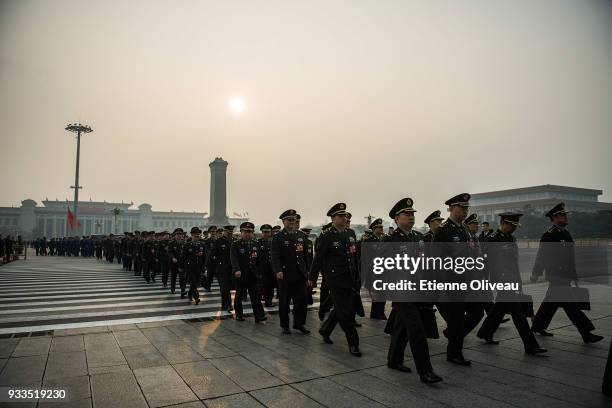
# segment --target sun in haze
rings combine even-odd
[[[229,107],[232,112],[236,114],[240,114],[244,112],[246,107],[246,103],[244,97],[240,96],[233,96],[229,101]]]

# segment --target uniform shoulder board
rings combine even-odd
[[[442,227],[446,226],[448,223],[448,219],[444,220],[440,225]]]

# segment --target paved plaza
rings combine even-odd
[[[363,357],[357,358],[349,355],[343,333],[338,326],[332,337],[334,345],[324,344],[316,332],[320,324],[315,311],[309,313],[307,324],[312,334],[281,335],[277,314],[271,313],[267,324],[256,325],[250,315],[244,323],[235,321],[219,310],[218,290],[201,295],[206,299],[199,306],[191,305],[157,284],[148,285],[117,265],[90,259],[72,258],[34,257],[0,267],[0,386],[21,386],[66,388],[71,399],[66,403],[0,403],[0,406],[143,407],[179,406],[184,407],[425,407],[610,407],[612,400],[601,394],[601,381],[612,334],[612,309],[595,305],[589,314],[597,328],[595,332],[606,337],[601,343],[586,345],[562,312],[557,314],[551,327],[554,337],[537,339],[550,353],[542,356],[525,356],[519,336],[511,323],[504,324],[496,335],[500,345],[486,345],[472,334],[466,340],[465,356],[474,362],[468,369],[445,362],[446,339],[429,340],[434,370],[444,378],[444,382],[430,386],[421,383],[416,373],[402,373],[385,367],[389,337],[383,333],[384,322],[361,318],[359,332]],[[414,369],[409,348],[406,352],[407,364]]]

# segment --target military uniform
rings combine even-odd
[[[301,331],[308,332],[304,328],[307,311],[307,277],[308,273],[306,265],[307,261],[306,249],[303,234],[284,228],[273,236],[271,244],[271,258],[273,269],[277,275],[280,271],[284,277],[278,280],[279,292],[279,312],[280,324],[284,333],[289,333],[289,314],[290,304],[293,299],[293,327]],[[295,210],[287,210],[281,214],[280,220],[296,216]]]
[[[447,353],[447,360],[462,365],[470,365],[470,361],[464,359],[462,351],[465,331],[466,310],[467,310],[463,292],[446,292],[447,302],[438,302],[438,309],[445,320],[448,328],[446,333],[448,338]],[[456,222],[449,218],[440,225],[433,237],[432,255],[451,258],[470,257],[470,247],[474,245],[470,233],[464,224]],[[444,202],[450,207],[454,206],[469,207],[470,194],[462,193]],[[465,277],[458,274],[446,274],[444,281],[449,282],[465,282]]]
[[[505,233],[498,229],[495,233],[489,234],[486,240],[488,257],[487,262],[488,278],[493,282],[521,282],[518,260],[518,248],[515,237],[509,233]],[[522,304],[517,301],[504,301],[504,297],[515,296],[511,294],[498,296],[476,336],[485,339],[488,343],[497,344],[493,339],[493,335],[498,328],[506,314],[510,314],[522,340],[526,352],[532,354],[545,352],[546,350],[540,348],[529,326]],[[517,226],[519,219],[522,215],[518,213],[502,213],[501,222],[507,222]],[[522,293],[522,289],[518,292]]]
[[[387,359],[387,367],[402,371],[410,371],[404,364],[404,354],[406,347],[409,343],[417,371],[424,382],[431,383],[441,381],[441,378],[434,374],[430,359],[426,332],[420,309],[421,305],[416,302],[393,302],[391,314],[387,326],[391,336]],[[423,247],[423,234],[413,230],[404,230],[398,226],[390,235],[384,239],[384,242],[397,242],[412,243],[408,249],[413,254],[410,256],[418,256]],[[413,200],[409,198],[403,198],[396,203],[389,212],[389,218],[396,220],[403,214],[412,214],[417,210],[413,210]]]
[[[234,301],[234,305],[235,315],[237,320],[243,320],[243,309],[242,300],[246,292],[249,295],[253,312],[256,322],[260,322],[266,320],[265,312],[261,303],[261,296],[259,292],[259,282],[261,279],[261,263],[258,244],[254,239],[241,239],[234,241],[231,245],[230,255],[232,267],[232,272],[235,280],[236,290]],[[249,222],[243,222],[240,226],[240,231],[254,231],[254,225]],[[241,276],[235,276],[238,271]]]
[[[563,227],[554,225],[542,235],[535,263],[532,272],[532,280],[546,273],[546,279],[550,282],[546,296],[534,318],[532,329],[538,333],[545,335],[551,335],[546,330],[558,308],[563,308],[569,319],[576,327],[582,336],[585,342],[595,342],[604,338],[591,333],[595,328],[590,320],[576,303],[560,303],[549,300],[556,288],[570,288],[572,280],[577,283],[577,279],[574,246],[574,241],[569,231]],[[553,216],[566,213],[564,203],[560,203],[545,215],[552,220]]]
[[[275,273],[272,267],[271,256],[271,244],[272,238],[261,237],[257,242],[259,250],[259,259],[261,274],[262,276],[261,283],[263,298],[266,307],[273,307],[273,303],[274,291],[277,286],[277,281]],[[272,227],[268,224],[265,224],[260,227],[261,232],[267,231],[271,231]]]
[[[231,233],[233,226],[225,226],[224,229],[228,233],[217,239],[214,244],[212,252],[210,255],[210,261],[207,261],[209,268],[212,267],[219,283],[221,295],[222,309],[227,311],[231,311],[231,282],[232,268],[230,256],[230,251],[233,240]]]
[[[177,275],[179,279],[179,286],[182,298],[186,295],[186,285],[185,272],[180,263],[181,259],[181,252],[183,243],[180,237],[183,232],[182,228],[176,228],[173,232],[173,238],[169,241],[167,250],[168,254],[168,266],[170,273],[170,281],[171,293],[174,295],[176,288]]]
[[[185,272],[190,284],[188,293],[190,302],[193,299],[197,305],[200,301],[198,287],[200,283],[200,277],[204,270],[206,257],[204,241],[198,237],[192,237],[192,238],[184,243],[181,250],[181,265]],[[190,232],[192,234],[200,234],[201,230],[197,227],[193,227]]]
[[[356,262],[357,251],[355,238],[348,229],[339,229],[333,225],[327,232],[320,237],[308,278],[312,283],[316,282],[319,271],[322,271],[330,291],[330,295],[333,303],[333,309],[323,323],[319,331],[327,343],[331,342],[329,338],[337,323],[339,323],[345,334],[351,355],[360,356],[359,345],[359,338],[355,324],[355,309],[356,283],[359,278]],[[337,203],[326,214],[333,218],[337,216],[346,216],[346,203]]]

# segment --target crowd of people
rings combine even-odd
[[[427,248],[427,243],[454,243],[451,256],[475,253],[485,243],[502,242],[504,250],[491,260],[488,278],[493,281],[502,277],[520,280],[517,239],[512,235],[520,226],[521,213],[502,213],[496,231],[489,230],[488,223],[479,223],[476,214],[468,215],[470,194],[462,193],[447,200],[448,219],[436,210],[424,220],[430,230],[424,234],[415,230],[414,201],[408,197],[400,200],[389,210],[389,217],[397,227],[385,234],[382,219],[374,220],[360,239],[350,226],[351,215],[345,203],[337,203],[326,213],[330,220],[318,236],[313,236],[310,229],[300,228],[300,216],[296,210],[288,209],[278,216],[283,226],[260,225],[257,238],[252,222],[244,222],[239,227],[239,234],[234,235],[234,226],[210,227],[204,232],[195,226],[187,233],[179,227],[172,232],[136,231],[115,236],[51,239],[39,239],[33,242],[37,255],[94,257],[121,264],[123,268],[151,284],[161,278],[161,284],[197,305],[200,301],[199,286],[209,293],[216,277],[221,294],[221,308],[233,314],[235,320],[244,321],[243,301],[250,297],[255,323],[267,320],[265,308],[277,307],[283,336],[292,334],[290,327],[303,334],[311,333],[306,326],[308,307],[315,289],[320,291],[318,317],[322,322],[319,333],[325,343],[332,344],[331,334],[337,325],[344,331],[350,355],[360,356],[357,316],[364,317],[364,308],[361,299],[362,278],[359,259],[363,242],[384,242],[419,243],[414,248]],[[386,301],[372,301],[369,318],[386,320],[385,332],[391,335],[387,361],[388,367],[403,372],[412,371],[404,362],[404,351],[409,344],[421,382],[432,383],[443,381],[432,368],[427,338],[439,338],[435,316],[437,310],[447,325],[442,334],[447,338],[446,361],[465,367],[472,365],[463,355],[463,339],[481,324],[476,334],[486,343],[496,345],[494,335],[500,325],[508,320],[505,316],[510,315],[529,355],[547,353],[538,343],[536,336],[554,336],[547,329],[558,307],[563,309],[586,343],[600,342],[603,337],[593,333],[595,327],[578,304],[544,301],[533,316],[522,303],[498,299],[482,302],[467,302],[458,297],[440,303],[392,302],[388,317]],[[552,284],[570,287],[577,279],[572,246],[566,245],[572,256],[563,259],[538,256],[530,279],[535,282],[543,277]],[[562,202],[546,213],[551,223],[550,228],[543,233],[541,241],[572,243],[572,238],[567,228],[569,215]],[[235,293],[232,303],[231,290]]]
[[[23,243],[20,236],[17,236],[17,240],[13,239],[11,235],[4,237],[0,234],[0,264],[6,263],[10,262],[14,260],[16,255],[18,255],[17,250],[22,247]]]

